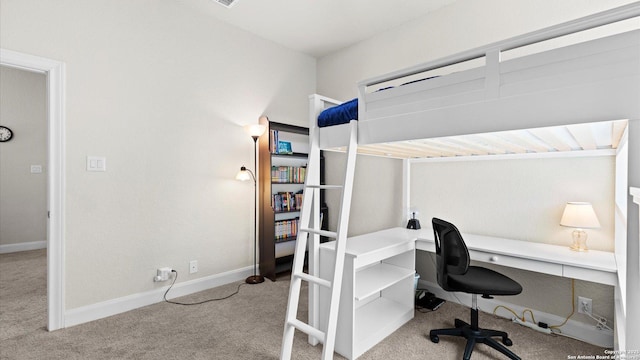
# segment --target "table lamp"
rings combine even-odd
[[[587,202],[568,202],[565,207],[560,223],[561,226],[576,228],[572,233],[573,240],[570,249],[576,251],[588,251],[587,243],[587,233],[582,229],[591,228],[599,228],[600,224],[598,220],[591,204]]]
[[[420,223],[416,216],[418,212],[416,208],[411,208],[410,211],[411,217],[408,222],[407,227],[408,229],[412,229],[416,230],[421,229]]]

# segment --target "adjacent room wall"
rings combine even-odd
[[[49,2],[41,0],[0,0],[0,41],[3,48],[62,61],[66,66],[66,119],[65,128],[66,196],[65,233],[66,311],[160,289],[168,283],[153,283],[157,268],[167,266],[179,271],[178,283],[250,267],[253,261],[253,186],[233,179],[242,164],[253,165],[253,142],[241,125],[258,122],[258,117],[264,114],[274,121],[307,126],[308,94],[315,92],[315,59],[280,46],[216,20],[211,8],[220,6],[210,1],[186,1],[175,2],[107,0]],[[106,172],[86,172],[86,156],[106,157]],[[189,260],[198,260],[199,272],[189,275]]]
[[[45,75],[1,66],[0,71],[0,124],[9,127],[14,133],[13,139],[0,144],[0,253],[26,250],[45,247],[47,238],[47,200],[46,196],[47,186],[47,133],[46,110],[46,82]],[[41,165],[42,173],[31,173],[31,165]]]

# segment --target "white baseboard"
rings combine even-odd
[[[614,340],[613,331],[601,330],[597,329],[595,324],[591,325],[569,319],[565,325],[561,327],[562,335],[577,339],[591,344],[603,347],[613,348]],[[424,280],[419,280],[419,289],[426,289],[442,299],[456,303],[463,302],[460,304],[470,308],[472,295],[464,293],[456,292],[455,294],[444,290],[437,284]],[[482,311],[492,314],[495,307],[500,305],[505,306],[513,310],[520,315],[525,308],[521,306],[502,301],[495,299],[485,299],[478,296],[478,308]],[[553,314],[545,313],[534,309],[530,309],[534,312],[536,321],[543,322],[550,325],[563,323],[564,318]],[[496,311],[496,315],[502,317],[510,319],[513,318],[513,314],[505,310]]]
[[[169,280],[164,287],[141,293],[134,294],[118,298],[65,311],[64,327],[69,327],[111,316],[164,301],[163,296],[165,292],[169,287],[172,280]],[[171,290],[168,299],[184,296],[234,282],[242,280],[253,274],[253,266],[243,268],[175,284]]]
[[[47,240],[39,241],[21,243],[9,244],[0,245],[0,254],[11,253],[25,251],[43,249],[47,248]]]

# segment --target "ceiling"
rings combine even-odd
[[[349,46],[407,22],[422,17],[428,13],[450,4],[455,0],[328,0],[235,0],[230,7],[223,6],[219,2],[228,4],[229,0],[209,0],[212,14],[218,19],[289,48],[318,58]]]
[[[431,158],[513,154],[565,152],[589,150],[616,149],[627,125],[627,120],[612,121],[581,124],[482,134],[477,134],[449,137],[407,141],[370,145],[358,145],[358,153],[397,158]]]

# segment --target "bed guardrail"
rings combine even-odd
[[[616,29],[615,33],[605,30],[606,35],[569,44],[547,46],[546,41],[616,23],[622,28],[629,27],[621,21],[640,18],[640,1],[631,4],[568,22],[362,81],[358,83],[359,143],[363,145],[397,141],[577,123],[640,117],[637,97],[640,92],[640,72],[638,67],[640,43],[640,27],[630,23],[631,31]],[[525,46],[546,45],[524,56],[505,56],[508,50],[525,50]],[[388,85],[393,85],[385,91],[375,91]]]
[[[500,53],[579,32],[614,23],[640,16],[640,1],[606,11],[581,18],[518,36],[502,41],[476,48],[446,57],[365,80],[358,83],[360,102],[368,87],[437,69],[485,57],[487,66],[496,66],[500,61]]]

